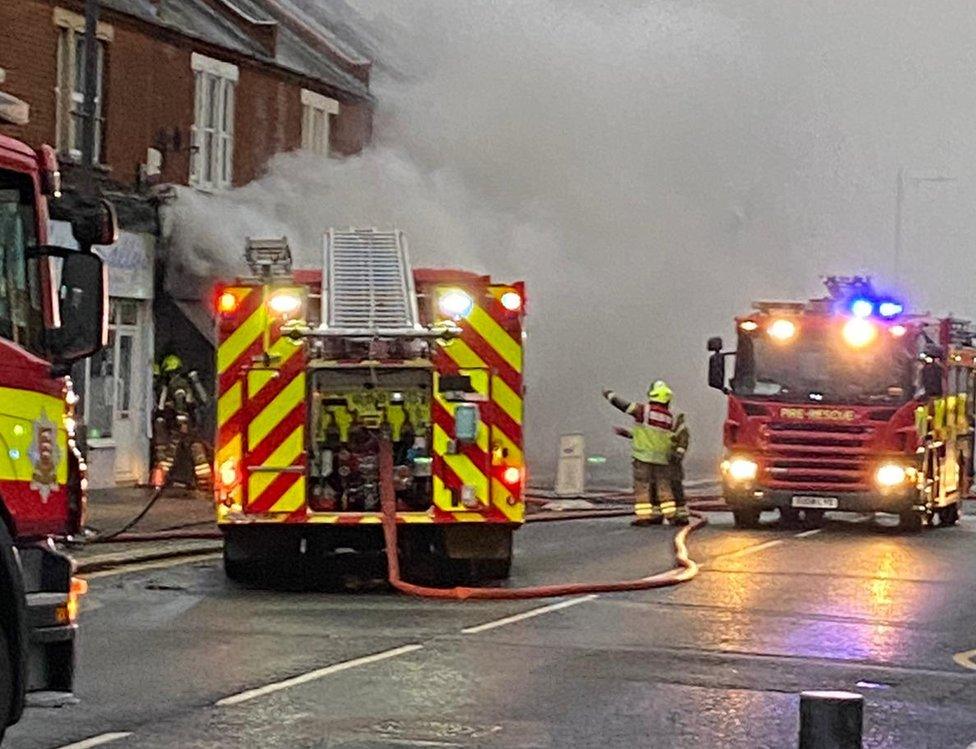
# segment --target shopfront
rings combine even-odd
[[[110,247],[95,248],[107,265],[109,280],[109,342],[102,351],[77,366],[74,375],[76,389],[80,394],[81,418],[84,428],[90,484],[94,489],[147,482],[149,470],[152,401],[153,319],[152,315],[154,236],[150,234],[121,231],[118,243]],[[74,247],[69,223],[53,220],[51,238],[53,243]]]

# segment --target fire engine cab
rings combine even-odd
[[[721,338],[710,339],[709,384],[727,395],[728,410],[724,428],[725,457],[721,466],[724,494],[739,527],[756,525],[762,511],[778,509],[783,521],[816,523],[831,510],[898,514],[902,528],[916,531],[924,525],[952,525],[958,521],[961,501],[968,493],[973,473],[973,417],[976,358],[973,327],[963,320],[909,314],[900,300],[878,293],[866,277],[829,277],[826,296],[806,302],[757,302],[753,311],[736,318],[737,344],[734,351],[724,351]],[[734,357],[734,372],[728,380],[725,364]]]
[[[300,558],[325,560],[339,551],[378,552],[384,548],[381,519],[380,440],[391,443],[400,553],[405,571],[432,570],[436,577],[506,578],[511,563],[512,533],[523,522],[522,361],[524,299],[522,283],[496,284],[488,277],[462,271],[411,269],[404,235],[397,231],[354,229],[326,233],[322,270],[293,270],[287,240],[249,240],[246,253],[251,275],[217,288],[217,360],[216,513],[223,535],[227,576],[240,579],[271,563],[290,565]]]
[[[113,209],[102,202],[89,214],[73,216],[74,235],[85,249],[81,252],[47,244],[48,200],[59,196],[60,176],[53,149],[46,145],[36,150],[22,142],[0,134],[0,446],[0,634],[0,735],[22,715],[26,694],[37,691],[70,693],[73,685],[76,621],[83,581],[72,579],[73,562],[53,544],[81,530],[86,504],[85,465],[75,441],[74,405],[78,401],[67,375],[73,363],[97,351],[105,344],[107,287],[102,260],[90,250],[92,244],[113,244],[118,233]],[[5,122],[4,108],[0,106],[0,122]]]

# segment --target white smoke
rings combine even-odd
[[[536,477],[552,471],[559,433],[581,431],[592,452],[609,452],[622,476],[626,446],[608,431],[617,418],[598,394],[605,385],[638,399],[653,378],[669,379],[694,434],[690,471],[711,472],[718,453],[724,399],[705,387],[706,337],[731,331],[731,319],[755,298],[800,298],[817,293],[820,273],[866,271],[891,280],[896,176],[952,173],[953,183],[909,178],[904,198],[904,285],[922,306],[966,312],[970,285],[957,264],[976,235],[971,209],[974,153],[972,71],[976,69],[976,20],[968,2],[945,0],[937,13],[909,0],[887,3],[773,3],[756,0],[648,3],[635,0],[494,0],[489,3],[452,0],[356,0],[344,22],[365,24],[372,41],[387,39],[390,53],[372,87],[379,101],[374,146],[361,156],[338,162],[292,153],[275,158],[266,177],[231,193],[210,197],[183,190],[175,230],[183,264],[198,273],[224,273],[237,267],[245,236],[286,234],[304,262],[319,262],[322,230],[330,226],[396,226],[406,231],[416,264],[463,266],[529,284],[528,441]],[[933,258],[925,274],[914,271],[924,255]]]

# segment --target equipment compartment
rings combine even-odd
[[[432,504],[431,416],[432,372],[428,368],[330,367],[313,370],[310,380],[310,445],[308,507],[313,512],[375,512],[380,508],[380,479],[378,469],[378,449],[380,436],[387,435],[393,444],[394,476],[398,508],[402,510],[424,511]]]

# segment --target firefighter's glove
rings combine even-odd
[[[631,439],[632,435],[631,431],[626,429],[622,427],[614,427],[613,432],[618,436],[625,437],[623,438]]]

